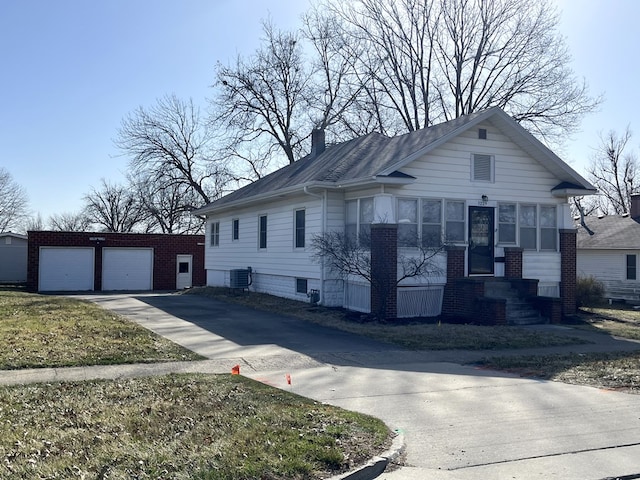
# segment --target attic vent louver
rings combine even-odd
[[[492,181],[492,159],[491,155],[477,154],[473,154],[473,180],[478,181]]]

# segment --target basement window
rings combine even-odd
[[[300,278],[296,278],[296,293],[303,294],[307,294],[308,283],[307,279]]]

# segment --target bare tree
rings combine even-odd
[[[44,222],[40,213],[39,212],[34,216],[29,217],[25,224],[25,231],[39,231],[44,230]]]
[[[8,231],[12,229],[17,230],[22,230],[24,221],[28,219],[29,212],[28,205],[28,199],[26,191],[21,185],[14,181],[10,173],[5,169],[0,166],[0,232]]]
[[[357,0],[325,0],[326,9],[334,14],[351,36],[368,47],[355,61],[371,111],[380,115],[380,132],[401,128],[410,131],[498,105],[531,130],[550,141],[558,140],[559,136],[574,131],[583,115],[594,110],[601,99],[589,97],[586,84],[578,80],[569,65],[571,59],[564,41],[558,31],[558,17],[549,0],[534,2],[522,0]],[[390,115],[395,119],[386,125]]]
[[[90,227],[92,223],[86,215],[82,212],[72,213],[74,212],[65,212],[58,214],[54,214],[49,217],[49,228],[55,231],[80,232],[87,231]]]
[[[128,233],[133,231],[144,221],[147,214],[144,210],[138,197],[130,187],[109,182],[102,178],[100,188],[93,188],[84,196],[85,206],[84,213],[92,223],[98,225],[107,232],[117,232]]]
[[[216,77],[217,96],[213,101],[216,123],[227,132],[229,148],[237,151],[256,143],[268,146],[268,155],[284,154],[289,163],[293,163],[299,156],[302,150],[302,142],[310,135],[311,128],[298,128],[304,122],[309,74],[305,69],[302,54],[302,47],[298,34],[276,30],[270,22],[264,22],[263,29],[265,37],[262,46],[250,57],[245,58],[238,56],[235,64],[228,66],[218,63]]]
[[[212,135],[192,100],[184,101],[172,94],[158,100],[156,106],[149,108],[140,107],[123,120],[114,144],[130,159],[130,168],[133,172],[142,173],[149,181],[159,184],[191,189],[196,193],[197,205],[185,205],[184,208],[192,208],[208,203],[220,195],[229,179],[226,166],[209,158]]]
[[[631,194],[640,193],[640,179],[635,175],[639,172],[638,160],[635,154],[627,149],[632,134],[628,127],[622,135],[611,130],[607,135],[600,138],[600,145],[593,157],[588,172],[591,181],[602,195],[595,198],[596,205],[603,214],[621,214],[630,212]]]

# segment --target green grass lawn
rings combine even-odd
[[[33,294],[12,290],[0,291],[0,346],[0,369],[8,369],[75,366],[84,365],[157,362],[202,359],[198,355],[96,305],[86,301],[65,297]]]
[[[239,376],[225,375],[170,375],[143,379],[30,385],[17,387],[0,387],[0,479],[62,478],[121,479],[211,479],[224,480],[261,479],[318,479],[342,472],[366,462],[389,444],[389,431],[381,421],[297,396]]]

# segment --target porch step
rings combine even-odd
[[[549,323],[548,319],[544,317],[535,309],[531,305],[525,298],[521,298],[518,291],[512,287],[511,283],[507,280],[494,280],[485,282],[485,297],[506,299],[506,317],[508,325],[525,325]]]

